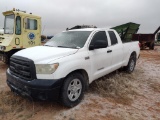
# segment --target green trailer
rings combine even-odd
[[[128,42],[132,40],[132,38],[133,34],[137,33],[137,32],[139,29],[140,24],[130,22],[125,24],[124,24],[114,27],[110,28],[116,30],[120,36],[123,42]]]

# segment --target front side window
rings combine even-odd
[[[56,35],[50,40],[44,45],[46,46],[60,47],[69,48],[82,48],[86,42],[91,32],[92,31],[66,31],[68,32],[63,32]]]
[[[28,18],[26,18],[25,21],[25,29],[33,30],[37,30],[37,20]]]
[[[108,43],[106,33],[105,31],[100,31],[96,33],[95,34],[93,37],[90,45],[94,45],[96,41],[101,40],[105,41],[107,44],[108,46]]]
[[[12,14],[13,15],[9,15],[5,16],[4,30],[4,34],[13,34],[14,32],[14,15]]]
[[[16,18],[16,27],[15,31],[16,35],[20,35],[21,33],[21,18],[22,17],[18,16]]]

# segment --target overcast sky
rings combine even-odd
[[[2,13],[3,12],[7,10],[10,10],[14,8],[27,11],[28,13],[31,12],[36,15],[38,15],[42,17],[42,28],[43,34],[50,35],[51,35],[55,34],[64,30],[68,27],[72,27],[76,25],[80,25],[84,24],[89,25],[95,25],[98,27],[108,28],[112,27],[129,22],[133,22],[141,24],[139,31],[139,33],[153,33],[160,25],[160,0],[42,0],[0,0],[0,12]],[[0,28],[3,27],[4,18],[5,17],[1,14],[0,15]]]

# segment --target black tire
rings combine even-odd
[[[132,73],[133,72],[136,65],[136,55],[134,54],[133,53],[130,57],[128,64],[125,68],[126,72],[128,73]]]
[[[66,77],[66,78],[63,85],[61,93],[61,98],[60,98],[63,105],[67,107],[71,107],[70,108],[75,106],[80,103],[84,95],[85,87],[85,81],[83,77],[80,73],[75,73],[77,72],[73,73]]]
[[[151,49],[154,50],[154,44],[153,42]]]
[[[151,43],[149,47],[149,49],[154,50],[154,43]]]
[[[5,64],[9,64],[10,56],[6,54],[3,56],[3,61]]]

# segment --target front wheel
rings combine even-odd
[[[126,72],[131,73],[133,72],[136,64],[136,55],[134,54],[132,55],[131,55],[127,66],[125,68]]]
[[[6,64],[9,64],[10,56],[8,54],[4,54],[2,57],[2,61]]]
[[[82,99],[84,95],[84,89],[85,91],[84,85],[85,87],[85,82],[83,76],[81,74],[77,73],[74,73],[70,75],[65,79],[62,89],[61,94],[61,101],[63,105],[69,107],[73,107],[80,103],[80,102]]]

